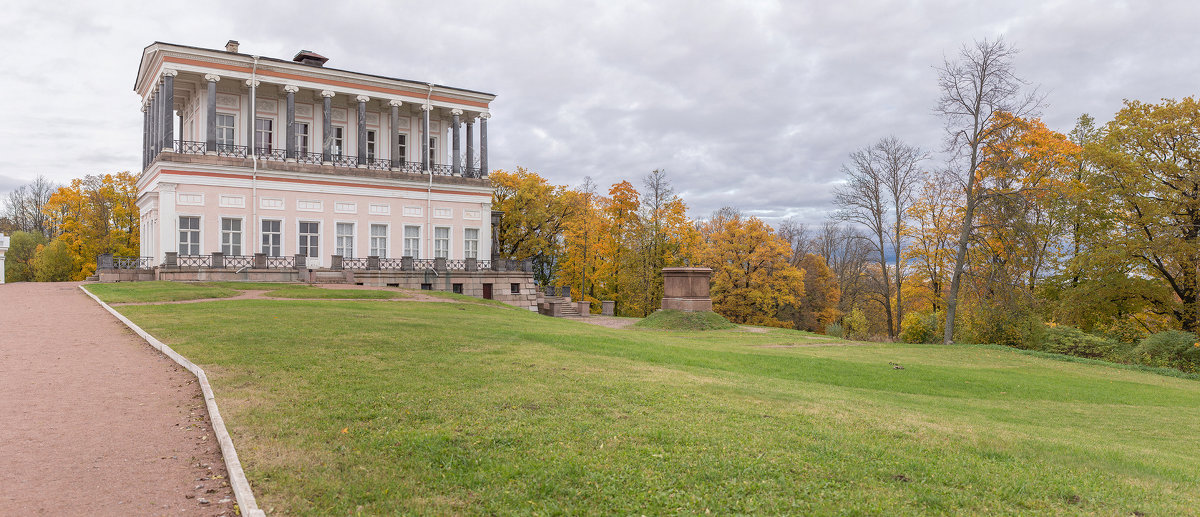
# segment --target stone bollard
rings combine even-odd
[[[165,254],[164,267],[178,267],[178,252],[166,252]]]
[[[212,252],[211,267],[214,269],[224,269],[224,254],[221,252]]]
[[[447,271],[447,259],[444,257],[438,257],[434,259],[434,267],[435,271],[443,272]]]
[[[615,316],[615,301],[601,301],[601,314],[605,316]]]
[[[401,271],[414,271],[414,258],[410,256],[404,256],[401,260]]]
[[[253,256],[253,269],[267,269],[267,257],[265,253],[255,253]]]
[[[299,270],[303,270],[307,268],[307,256],[303,254],[295,254],[294,257],[294,265],[295,269]]]
[[[105,253],[97,256],[97,270],[109,270],[114,269],[114,265],[113,256],[111,253]]]
[[[331,261],[330,268],[334,270],[339,270],[343,269],[343,257],[340,255],[331,255]]]
[[[464,265],[465,271],[470,272],[474,272],[478,271],[478,260],[475,258],[466,258],[464,261]]]
[[[577,309],[581,317],[590,317],[591,315],[590,311],[591,303],[592,302],[585,300],[577,302]]]
[[[367,256],[367,270],[381,270],[380,261],[380,256]]]

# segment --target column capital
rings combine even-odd
[[[293,94],[299,91],[299,87],[297,86],[288,84],[283,86],[283,90],[288,93],[293,93]]]
[[[403,102],[402,101],[393,99],[394,100],[389,100],[388,105],[392,107],[399,107],[403,106]]]
[[[178,71],[176,70],[167,68],[162,70],[161,75],[164,77],[174,77],[178,75]]]
[[[204,75],[204,79],[209,82],[218,82],[222,79],[219,75],[209,73],[211,74],[206,74]]]
[[[490,112],[482,112],[479,114],[479,118],[484,119],[490,119],[491,115],[490,114]]]
[[[261,81],[249,79],[248,78],[245,82],[246,86],[254,88],[256,88],[261,85]]]
[[[357,97],[356,95],[356,100],[361,103],[363,103],[367,102],[371,100],[369,96],[363,95],[358,95]]]
[[[430,104],[422,104],[419,108],[423,111],[431,111],[434,107]]]
[[[148,111],[150,105],[150,101],[149,99],[142,101],[141,110],[142,112]]]
[[[464,114],[463,110],[455,108],[451,110],[451,114],[454,115],[458,115],[460,116]]]
[[[327,98],[331,98],[335,96],[335,92],[334,92],[330,90],[322,90],[321,92],[321,96]]]

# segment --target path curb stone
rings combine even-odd
[[[202,391],[215,435],[216,435],[229,476],[230,485],[234,492],[241,515],[249,517],[265,517],[265,512],[258,508],[253,493],[239,461],[234,445],[218,409],[213,392],[206,375],[202,369],[136,325],[86,289],[83,284],[78,287],[88,296],[156,349],[196,376]]]

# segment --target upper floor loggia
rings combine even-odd
[[[143,142],[143,171],[165,157],[225,165],[270,167],[289,163],[308,164],[304,169],[334,174],[353,173],[347,169],[369,169],[402,173],[481,178],[488,174],[487,124],[495,94],[325,67],[326,57],[303,49],[291,60],[240,54],[237,41],[229,41],[224,51],[157,42],[145,47],[134,88],[141,98],[144,115]]]

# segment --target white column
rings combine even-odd
[[[9,237],[2,234],[0,234],[0,284],[5,284],[5,254],[10,244]]]
[[[157,263],[163,263],[166,251],[178,251],[178,221],[176,213],[176,185],[171,183],[160,183],[157,189],[159,196],[159,236],[157,249],[159,256],[155,258]]]
[[[482,222],[479,237],[479,243],[478,260],[482,261],[491,259],[492,253],[491,246],[492,242],[491,207],[491,203],[482,203],[480,211]]]

